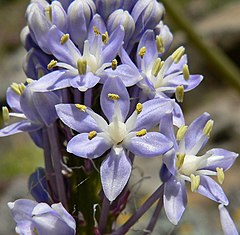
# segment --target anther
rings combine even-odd
[[[118,64],[117,59],[113,59],[112,62],[112,70],[116,70]]]
[[[45,74],[43,69],[42,68],[38,68],[37,71],[37,77],[40,78],[43,76],[45,75],[43,74]]]
[[[22,94],[26,87],[23,83],[21,83],[18,85],[20,93]]]
[[[78,59],[77,61],[77,65],[78,71],[80,75],[86,74],[87,68],[87,61],[84,59]]]
[[[3,106],[2,109],[2,116],[4,124],[7,124],[10,118],[9,115],[9,111],[7,107],[5,106]]]
[[[101,34],[96,26],[93,26],[93,30],[96,37],[97,36]]]
[[[85,112],[87,108],[85,105],[79,104],[75,104],[75,107],[82,111],[83,112]]]
[[[57,64],[57,61],[55,60],[51,60],[49,64],[47,65],[47,69],[50,70],[54,68]]]
[[[27,84],[31,84],[34,80],[30,78],[27,78],[26,80]]]
[[[108,43],[109,37],[107,30],[103,35],[102,33],[102,42],[106,45]]]
[[[176,50],[172,55],[172,58],[175,64],[177,64],[179,62],[183,55],[185,51],[185,48],[182,46],[177,49]]]
[[[156,38],[156,44],[158,52],[159,53],[163,53],[165,50],[163,43],[163,40],[161,36],[159,35],[157,35]]]
[[[217,167],[216,169],[218,182],[221,184],[223,183],[225,177],[224,173],[223,168],[221,168]]]
[[[120,98],[120,96],[116,94],[112,93],[109,93],[108,96],[109,99],[114,100],[119,100]]]
[[[136,134],[137,137],[141,137],[145,135],[146,135],[147,131],[146,129],[141,129],[143,130],[138,131]]]
[[[52,21],[52,7],[50,6],[46,7],[44,10],[45,14],[50,21]]]
[[[181,168],[184,162],[185,157],[186,155],[185,154],[177,153],[176,158],[176,168],[179,169]]]
[[[138,54],[142,59],[143,57],[146,53],[146,47],[142,47],[142,49],[141,47]]]
[[[20,96],[21,94],[21,90],[20,92],[19,85],[18,84],[14,82],[14,84],[13,82],[10,86],[13,91],[18,95]]]
[[[60,42],[61,46],[62,45],[66,43],[69,39],[70,35],[69,37],[69,34],[65,34],[61,37]]]
[[[89,131],[88,138],[90,140],[91,140],[95,137],[97,136],[97,132],[95,131],[91,131],[90,133]]]
[[[142,111],[143,105],[140,103],[139,102],[136,106],[136,110],[137,114],[140,114]]]
[[[185,81],[188,81],[190,77],[189,69],[187,64],[184,64],[182,71],[183,71],[183,74]]]
[[[177,134],[177,136],[176,137],[178,141],[181,141],[183,139],[188,128],[188,126],[183,125],[178,129]]]
[[[183,85],[180,85],[176,87],[176,89],[175,96],[178,102],[183,102],[184,94],[184,89]]]
[[[152,68],[152,71],[151,72],[153,76],[157,77],[158,74],[161,69],[161,62],[162,62],[160,58],[157,58]]]
[[[213,120],[209,120],[205,125],[203,131],[204,135],[207,135],[205,136],[210,137],[210,133],[211,133],[213,126],[213,122],[214,124]]]
[[[190,175],[191,183],[191,190],[192,192],[196,192],[198,190],[200,183],[200,176],[198,175],[194,176],[196,175],[192,174]]]

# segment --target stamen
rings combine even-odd
[[[106,45],[108,43],[109,37],[107,30],[103,35],[102,33],[102,42]]]
[[[112,62],[112,70],[116,70],[118,64],[117,59],[113,59]]]
[[[89,131],[88,138],[90,140],[91,140],[95,137],[97,136],[97,132],[95,131],[91,131],[90,133]]]
[[[69,37],[69,34],[65,34],[61,37],[60,41],[61,45],[65,44],[69,39],[70,35]]]
[[[97,36],[101,34],[96,26],[93,26],[93,30],[96,37]]]
[[[178,102],[183,102],[184,94],[184,89],[183,85],[180,85],[176,87],[176,89],[175,96]]]
[[[146,47],[142,47],[142,49],[141,47],[138,54],[142,59],[143,57],[146,53]]]
[[[139,102],[136,106],[136,110],[137,114],[140,114],[142,111],[143,105],[140,103]]]
[[[185,51],[185,48],[182,46],[180,47],[172,54],[172,58],[175,64],[177,64],[179,62]]]
[[[138,131],[136,134],[137,137],[141,137],[145,135],[146,135],[147,131],[146,129],[141,129],[143,130]]]
[[[19,90],[21,93],[22,94],[26,87],[23,83],[21,83],[17,86],[19,86]]]
[[[26,81],[28,84],[31,84],[34,80],[30,78],[27,78]]]
[[[151,72],[153,76],[157,77],[158,74],[161,68],[161,62],[162,62],[160,58],[157,58],[152,68],[152,71]]]
[[[51,60],[49,64],[47,65],[47,69],[50,70],[54,68],[57,64],[57,61],[55,60]]]
[[[176,168],[179,169],[181,168],[184,162],[184,161],[186,154],[183,154],[177,153],[176,158]]]
[[[19,85],[18,84],[14,82],[14,84],[13,82],[10,86],[13,91],[18,95],[20,96],[21,94],[21,90],[20,92]]]
[[[181,141],[183,139],[188,128],[188,126],[183,125],[178,129],[177,136],[176,137],[178,141]]]
[[[213,126],[213,122],[214,124],[213,120],[209,120],[206,124],[203,130],[204,135],[207,135],[205,136],[210,137],[210,133],[211,133]]]
[[[87,108],[85,105],[79,104],[75,104],[75,107],[82,111],[83,112],[85,112]]]
[[[198,175],[194,176],[196,175],[192,174],[190,175],[191,183],[191,190],[192,192],[196,192],[197,191],[200,184],[200,176]]]
[[[53,7],[49,6],[45,8],[44,11],[47,18],[51,21],[52,21],[52,8]]]
[[[44,76],[44,70],[42,68],[38,68],[37,71],[37,77],[40,78],[43,76]]]
[[[157,35],[156,38],[156,44],[158,52],[159,53],[163,53],[165,50],[163,43],[163,40],[161,36],[159,35]]]
[[[9,111],[7,107],[5,106],[3,106],[2,109],[2,116],[4,124],[7,124],[10,118],[9,115]]]
[[[217,167],[216,169],[218,182],[221,184],[223,183],[225,177],[224,173],[223,168],[221,168]]]
[[[187,64],[184,64],[182,71],[183,71],[183,75],[185,80],[188,81],[190,77],[189,69]]]
[[[78,71],[80,75],[86,74],[87,68],[87,61],[84,59],[78,59],[77,61],[77,65]]]
[[[120,96],[116,94],[112,93],[109,93],[108,96],[109,99],[114,100],[119,100],[120,98]]]

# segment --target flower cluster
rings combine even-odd
[[[197,192],[219,203],[221,217],[232,221],[224,206],[228,205],[228,200],[220,186],[209,176],[216,175],[221,185],[224,179],[224,172],[231,167],[238,154],[222,149],[212,149],[202,156],[196,156],[199,150],[207,143],[213,124],[208,113],[199,116],[188,128],[185,124],[183,113],[179,103],[183,102],[184,93],[197,87],[204,77],[200,75],[192,75],[189,71],[187,58],[183,45],[170,54],[169,50],[173,37],[169,29],[162,21],[165,11],[163,5],[155,0],[121,0],[117,1],[101,0],[62,0],[56,1],[32,0],[26,11],[27,26],[22,30],[21,37],[22,42],[27,51],[24,63],[24,70],[28,79],[23,83],[14,83],[7,89],[7,101],[12,112],[3,106],[3,119],[6,124],[11,116],[24,119],[0,129],[0,136],[6,136],[21,132],[28,132],[35,144],[44,150],[45,169],[39,168],[30,178],[29,183],[31,193],[39,203],[26,200],[20,200],[8,204],[17,223],[16,231],[21,234],[76,234],[93,234],[113,233],[117,235],[126,233],[130,225],[124,225],[117,230],[113,223],[126,205],[131,191],[127,186],[133,166],[135,157],[149,158],[162,156],[163,165],[159,166],[161,179],[164,184],[148,199],[153,202],[162,197],[167,216],[173,224],[177,224],[185,209],[187,202],[185,181],[190,181],[192,191]],[[221,219],[224,231],[226,231],[225,219]],[[230,228],[237,234],[233,221]],[[101,205],[100,214],[96,210],[96,205]],[[174,126],[179,128],[175,138]],[[137,216],[142,215],[144,210],[140,211]],[[60,201],[63,204],[52,204]],[[75,218],[77,227],[71,215]]]

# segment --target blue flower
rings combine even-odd
[[[191,189],[193,192],[197,192],[215,201],[224,205],[228,205],[228,200],[219,184],[216,183],[210,176],[217,176],[218,182],[222,185],[224,178],[224,172],[230,168],[239,154],[218,148],[211,149],[201,156],[197,156],[198,152],[204,147],[210,136],[213,124],[213,121],[208,113],[204,113],[192,122],[189,127],[183,126],[179,129],[176,138],[173,132],[172,121],[170,116],[162,120],[160,124],[160,131],[172,140],[174,144],[174,148],[167,152],[163,157],[163,162],[164,164],[161,170],[161,177],[164,182],[164,207],[168,218],[173,224],[177,224],[181,217],[185,209],[187,202],[187,195],[185,185],[186,181],[191,183]]]
[[[136,109],[130,117],[126,120],[130,106],[130,101],[128,92],[121,80],[117,79],[108,79],[105,83],[102,90],[100,101],[102,110],[109,122],[108,124],[100,115],[83,105],[60,104],[56,106],[57,113],[61,120],[67,125],[80,133],[71,139],[67,146],[67,151],[72,153],[80,157],[93,159],[102,156],[107,150],[111,149],[110,153],[102,163],[100,171],[103,189],[108,199],[112,201],[119,195],[129,179],[131,171],[131,163],[128,157],[128,150],[137,156],[148,157],[152,157],[160,155],[169,150],[172,146],[172,142],[162,134],[155,132],[146,132],[159,123],[160,119],[167,113],[171,113],[174,101],[168,100],[163,100],[155,99],[136,106]]]
[[[24,235],[36,235],[34,234],[43,235],[49,234],[54,235],[75,235],[76,225],[75,221],[73,218],[64,208],[61,203],[52,204],[51,207],[45,203],[38,203],[34,201],[27,199],[19,199],[14,202],[9,202],[8,205],[10,209],[14,219],[17,224],[15,229],[17,234]]]

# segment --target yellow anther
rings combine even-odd
[[[7,107],[5,106],[3,106],[2,109],[2,115],[3,121],[6,125],[7,124],[10,118],[9,117],[9,111]]]
[[[162,68],[165,62],[163,61],[161,61],[161,63],[160,70]]]
[[[210,133],[211,133],[213,126],[213,122],[214,124],[213,120],[209,120],[205,125],[205,126],[203,130],[204,135],[208,136],[209,137],[210,137]]]
[[[159,53],[163,53],[165,50],[163,43],[163,40],[161,36],[159,35],[157,35],[156,38],[156,44],[158,52]]]
[[[97,136],[97,132],[95,131],[91,131],[90,133],[89,131],[88,138],[90,140],[91,140],[95,137]]]
[[[106,45],[108,43],[109,37],[107,30],[103,35],[102,33],[102,42]]]
[[[42,68],[38,68],[37,71],[37,77],[40,78],[45,75],[44,70]]]
[[[36,235],[40,235],[39,234],[36,227],[34,227],[33,229],[33,233]]]
[[[225,177],[224,173],[223,168],[221,168],[217,167],[216,169],[218,182],[221,184],[223,183]]]
[[[48,70],[50,70],[54,68],[57,64],[57,61],[55,60],[51,60],[49,64],[47,66]]]
[[[85,105],[79,104],[75,104],[75,107],[82,111],[83,112],[85,112],[87,108]]]
[[[26,87],[23,83],[21,83],[17,86],[19,86],[19,90],[21,93],[22,94]]]
[[[140,103],[139,102],[136,106],[136,110],[137,114],[140,114],[142,111],[143,105]]]
[[[109,93],[108,96],[109,99],[114,100],[119,100],[120,98],[120,96],[116,94],[112,93]]]
[[[181,168],[184,162],[185,157],[186,155],[185,154],[177,153],[176,158],[176,168],[179,169]]]
[[[93,30],[96,37],[97,36],[101,34],[96,26],[93,26]]]
[[[172,55],[172,58],[175,64],[177,64],[179,62],[183,55],[185,51],[185,48],[182,46],[177,49],[176,50]]]
[[[118,64],[117,59],[113,59],[112,62],[112,70],[115,70],[116,69]]]
[[[78,59],[77,61],[77,65],[78,71],[80,75],[86,74],[87,68],[87,61],[84,59]]]
[[[158,74],[161,69],[161,62],[162,62],[160,58],[157,58],[152,68],[152,71],[151,72],[153,76],[157,77]]]
[[[143,130],[138,131],[136,134],[137,137],[141,137],[145,135],[146,135],[147,131],[146,129],[141,129]]]
[[[142,47],[142,49],[141,47],[138,54],[142,59],[143,57],[146,53],[146,47]]]
[[[53,7],[49,6],[45,8],[44,11],[47,18],[51,21],[52,21],[52,8]]]
[[[184,89],[183,85],[180,85],[176,87],[176,89],[175,96],[178,102],[183,102],[184,94]]]
[[[31,84],[34,80],[30,78],[27,78],[26,81],[28,84]]]
[[[183,125],[178,129],[177,136],[176,137],[178,141],[181,141],[184,137],[187,130],[188,126]]]
[[[19,85],[16,83],[12,83],[10,86],[13,91],[18,95],[20,96],[21,94],[21,90],[20,92]]]
[[[192,174],[190,175],[191,183],[191,190],[192,192],[196,192],[198,190],[200,183],[200,176],[198,175],[194,176],[196,175]]]
[[[187,64],[184,64],[182,71],[183,71],[183,75],[185,80],[188,81],[190,77],[189,69]]]
[[[65,44],[69,39],[70,35],[69,37],[69,34],[65,34],[61,37],[60,41],[61,45]]]

